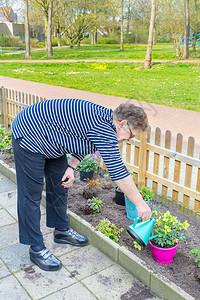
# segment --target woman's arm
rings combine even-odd
[[[147,204],[146,204],[138,190],[130,174],[129,176],[119,180],[115,181],[114,181],[120,189],[136,206],[136,208],[138,212],[138,216],[144,219],[147,219],[151,217],[151,210]]]

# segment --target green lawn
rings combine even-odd
[[[137,45],[124,45],[124,51],[120,51],[120,45],[97,45],[93,46],[89,45],[83,45],[79,48],[75,47],[73,50],[68,47],[59,49],[55,47],[53,51],[54,54],[52,59],[145,59],[147,45],[141,45],[135,44]],[[178,59],[178,57],[176,56],[174,44],[169,44],[157,44],[153,46],[153,50],[152,57],[154,59]],[[44,50],[38,50],[36,51],[31,51],[31,59],[48,59],[47,54]],[[24,58],[24,53],[21,54],[5,55],[0,55],[0,59],[20,59]],[[192,59],[200,59],[200,48],[197,48],[197,52],[195,53],[190,50],[190,55]]]
[[[43,83],[88,91],[110,95],[118,96],[127,98],[181,108],[191,110],[200,111],[200,66],[195,63],[154,63],[152,70],[147,70],[140,68],[143,64],[123,63],[89,63],[85,62],[69,63],[25,63],[23,64],[10,62],[0,64],[0,75]]]

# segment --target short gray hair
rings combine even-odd
[[[138,128],[144,131],[147,129],[148,125],[148,120],[147,115],[144,110],[143,108],[136,106],[133,104],[129,102],[121,104],[113,111],[113,112],[115,119],[116,117],[119,121],[123,120],[127,120],[128,124],[128,126],[132,129],[138,129]]]

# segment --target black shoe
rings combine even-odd
[[[69,244],[75,246],[86,246],[84,245],[88,244],[88,240],[85,236],[80,234],[73,230],[74,229],[69,228],[68,230],[64,231],[60,231],[55,229],[54,232],[54,242],[56,243],[65,244]]]
[[[62,262],[55,256],[45,248],[40,251],[36,252],[31,249],[31,247],[30,246],[29,252],[30,256],[30,260],[40,268],[43,270],[48,271],[54,271],[59,270],[62,266]]]

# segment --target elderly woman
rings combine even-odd
[[[60,269],[62,265],[61,261],[45,248],[42,234],[40,230],[40,204],[44,180],[44,176],[46,181],[46,223],[48,227],[54,228],[54,243],[69,244],[76,246],[85,246],[88,242],[87,238],[68,227],[67,206],[67,194],[74,181],[74,171],[85,155],[99,151],[107,167],[110,177],[136,206],[140,218],[148,219],[151,215],[150,209],[143,200],[121,158],[119,150],[118,143],[132,138],[148,126],[147,116],[143,109],[130,103],[122,104],[113,111],[87,101],[75,99],[58,99],[38,103],[21,111],[14,120],[12,125],[13,141],[13,148],[16,168],[18,192],[18,207],[19,235],[20,243],[30,245],[29,253],[31,261],[44,270],[51,271]],[[67,152],[72,154],[68,163],[66,156]]]

